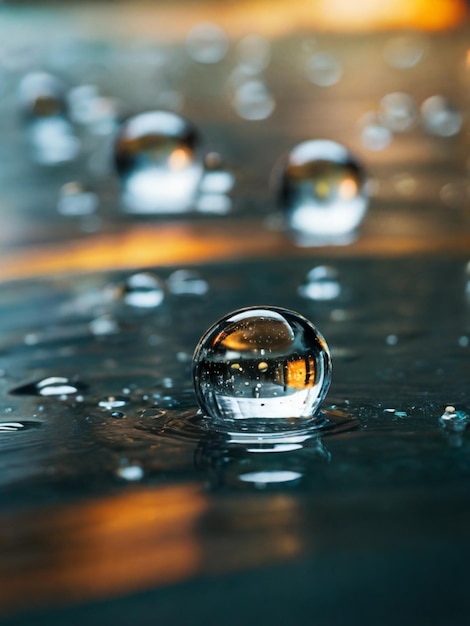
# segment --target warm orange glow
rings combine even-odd
[[[168,159],[168,164],[171,169],[175,171],[181,170],[188,166],[191,161],[191,156],[188,150],[184,148],[176,148],[171,154]]]
[[[313,386],[315,382],[315,366],[312,358],[308,357],[288,362],[286,376],[286,385],[291,388],[301,390]]]
[[[200,21],[213,21],[223,27],[232,39],[254,32],[269,37],[277,37],[300,31],[361,32],[365,31],[410,28],[426,30],[441,30],[460,24],[468,14],[464,0],[434,0],[431,7],[428,0],[358,0],[354,2],[347,0],[295,0],[288,2],[281,0],[241,0],[237,2],[160,3],[136,2],[120,5],[118,13],[113,13],[113,19],[109,20],[109,8],[87,3],[85,10],[83,3],[70,10],[76,23],[85,22],[83,27],[92,31],[118,33],[122,36],[150,38],[157,35],[159,40],[175,41],[184,39],[191,28]]]
[[[355,180],[351,178],[347,178],[340,182],[339,187],[339,194],[342,199],[347,200],[354,198],[358,192],[358,186]]]

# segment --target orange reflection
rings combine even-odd
[[[312,357],[309,356],[304,358],[288,362],[286,373],[286,385],[291,388],[302,390],[309,387],[313,387],[315,380],[315,365]]]
[[[192,159],[188,149],[182,148],[176,148],[171,154],[168,159],[168,164],[171,169],[175,171],[178,171],[188,166]]]
[[[200,570],[201,554],[195,531],[196,524],[207,507],[206,498],[195,485],[188,484],[162,488],[158,490],[133,492],[38,513],[31,518],[23,518],[20,525],[2,524],[0,535],[1,564],[0,604],[5,607],[33,606],[89,598],[106,597],[181,580],[191,576]]]
[[[358,191],[358,187],[357,182],[351,178],[347,178],[340,182],[338,191],[341,198],[345,200],[348,200],[353,198],[357,195]]]

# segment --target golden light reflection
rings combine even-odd
[[[353,198],[357,195],[358,191],[358,187],[357,183],[354,179],[350,178],[345,178],[347,179],[342,180],[339,184],[338,192],[340,197],[345,200],[349,200]]]
[[[190,164],[192,160],[192,156],[188,149],[184,148],[176,148],[172,152],[168,158],[168,164],[171,169],[175,171],[182,170]]]
[[[301,390],[314,386],[315,380],[315,365],[312,356],[307,357],[288,362],[286,374],[286,385],[291,388]]]

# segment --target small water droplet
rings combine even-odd
[[[363,169],[350,153],[340,144],[326,140],[313,140],[300,143],[289,153],[282,170],[280,189],[280,201],[289,227],[308,244],[316,241],[320,243],[341,243],[349,240],[363,218],[367,209],[368,201],[365,188],[366,177]]]
[[[149,272],[140,272],[130,276],[121,287],[119,292],[125,304],[137,308],[155,308],[161,305],[164,299],[164,285],[162,280],[157,276]]]
[[[258,488],[261,489],[265,488],[268,484],[277,484],[296,481],[302,478],[303,474],[300,472],[288,470],[261,470],[261,471],[245,473],[239,475],[239,480],[243,482],[252,483]]]
[[[409,94],[401,92],[392,92],[383,97],[380,104],[381,107],[380,118],[387,128],[394,132],[405,132],[411,129],[415,124],[417,116],[417,109],[413,98]]]
[[[439,421],[440,425],[444,428],[452,432],[463,432],[466,428],[468,424],[469,420],[469,415],[465,412],[461,410],[457,410],[455,406],[449,405],[445,407],[444,413],[440,416]]]
[[[64,184],[60,191],[57,209],[59,213],[65,216],[80,216],[89,215],[93,213],[97,210],[99,201],[97,195],[90,189],[84,185],[78,182],[71,182]]]
[[[463,348],[465,348],[469,346],[470,344],[470,338],[466,335],[462,335],[458,340],[458,345]]]
[[[398,344],[399,340],[398,336],[394,334],[389,334],[388,336],[387,334],[385,341],[388,346],[395,346]]]
[[[329,301],[338,298],[341,292],[341,286],[338,280],[338,273],[335,268],[328,266],[321,265],[311,269],[307,275],[305,283],[299,287],[298,292],[301,296],[312,300],[323,301]]]
[[[73,381],[65,377],[51,376],[32,383],[26,384],[13,389],[8,393],[16,395],[34,395],[46,397],[51,396],[57,396],[65,398],[70,395],[74,395],[82,391],[84,391],[89,387],[82,382],[77,381]]]
[[[384,57],[390,66],[399,69],[408,69],[417,65],[423,57],[426,49],[426,41],[419,33],[409,35],[399,35],[388,40],[383,51]]]
[[[236,45],[236,54],[239,65],[245,74],[250,75],[254,75],[260,73],[268,67],[271,56],[270,45],[269,40],[257,34],[251,34],[243,37]]]
[[[110,396],[103,399],[98,402],[98,406],[105,409],[109,410],[113,410],[125,406],[129,401],[129,397],[119,396]]]
[[[144,471],[141,465],[135,463],[133,464],[126,464],[119,467],[116,471],[117,476],[127,481],[140,481],[144,476]]]
[[[311,418],[324,398],[330,384],[331,368],[329,351],[325,340],[314,326],[300,314],[284,309],[269,307],[251,307],[236,311],[222,318],[205,333],[196,347],[193,363],[193,376],[196,395],[199,405],[206,416],[222,420],[264,419],[269,423],[275,423],[277,419],[296,419]],[[249,387],[257,391],[254,398]],[[233,368],[232,364],[238,364],[239,368]]]
[[[462,113],[443,95],[435,95],[426,99],[421,106],[421,112],[425,129],[431,134],[443,137],[448,137],[453,136],[459,133],[461,129],[463,121]]]
[[[115,319],[113,319],[110,315],[105,314],[94,319],[89,323],[89,327],[92,334],[96,336],[101,336],[113,334],[119,332],[119,326]]]
[[[252,79],[243,82],[236,88],[232,102],[234,108],[238,115],[244,119],[251,121],[257,121],[267,119],[273,112],[275,108],[275,101],[268,88],[263,81]]]
[[[111,417],[115,419],[123,419],[126,417],[124,413],[119,411],[114,411],[111,413]]]
[[[123,201],[128,212],[143,213],[181,213],[193,208],[197,192],[203,172],[203,167],[199,136],[194,126],[177,114],[163,111],[152,111],[132,117],[124,123],[119,132],[115,144],[115,164],[123,185]]]
[[[220,62],[225,56],[227,52],[229,43],[227,36],[222,28],[215,24],[210,22],[202,22],[194,26],[189,32],[186,39],[186,44],[187,50],[192,59],[200,63],[207,64],[214,64]]]
[[[4,422],[0,422],[0,434],[6,433],[10,433],[24,431],[41,427],[41,422],[30,420],[20,420],[22,421]]]
[[[181,269],[183,270],[177,270],[168,277],[167,283],[170,292],[176,295],[196,295],[201,296],[207,293],[209,289],[208,283],[200,275],[197,271]]]
[[[359,122],[361,129],[361,144],[367,149],[373,151],[379,151],[383,150],[389,146],[392,140],[392,133],[388,127],[384,125],[377,114],[373,112],[371,112],[364,115]]]
[[[327,52],[317,52],[308,59],[306,69],[309,80],[316,85],[322,87],[328,87],[334,85],[339,82],[343,74],[343,69],[341,63],[334,55]]]

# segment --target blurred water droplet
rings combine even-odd
[[[426,41],[419,33],[414,34],[409,34],[399,35],[388,40],[385,45],[383,53],[385,59],[389,65],[398,69],[408,69],[417,65],[423,57],[426,49]]]
[[[298,292],[301,296],[312,300],[323,301],[327,301],[335,299],[341,294],[341,286],[338,280],[338,272],[334,267],[320,265],[311,269],[307,275],[305,283],[299,287]]]
[[[6,422],[0,422],[0,434],[7,433],[11,433],[29,430],[32,429],[37,428],[41,426],[41,422],[29,420],[20,420],[22,421]]]
[[[155,275],[149,272],[140,272],[129,277],[122,286],[120,290],[120,294],[125,304],[137,308],[154,308],[160,306],[164,300],[165,294],[163,281]]]
[[[189,32],[186,39],[186,44],[187,50],[192,59],[200,63],[207,64],[212,64],[220,62],[225,56],[228,50],[229,44],[227,36],[222,28],[215,24],[210,22],[203,22],[194,26]]]
[[[140,481],[144,476],[144,471],[141,465],[135,463],[133,464],[126,464],[119,467],[116,471],[117,476],[127,481]]]
[[[232,209],[232,201],[230,197],[224,194],[214,193],[204,193],[197,198],[195,208],[199,213],[217,215],[227,215]]]
[[[51,376],[32,383],[26,384],[13,389],[9,393],[17,395],[34,395],[46,397],[49,396],[64,396],[73,395],[85,390],[89,387],[82,382],[76,381],[72,381],[65,377]]]
[[[262,72],[269,64],[271,56],[269,40],[257,34],[251,34],[243,37],[236,45],[236,55],[240,66],[245,74],[257,74]]]
[[[80,216],[92,214],[96,211],[99,203],[97,195],[90,189],[78,182],[69,182],[62,186],[59,195],[57,209],[60,214],[67,216]]]
[[[466,428],[468,424],[469,420],[469,415],[465,412],[460,410],[456,410],[455,406],[450,405],[445,408],[444,413],[440,416],[439,421],[440,425],[446,429],[453,432],[463,432]]]
[[[469,346],[470,344],[470,338],[466,335],[462,335],[458,340],[458,345],[463,348],[465,348]]]
[[[417,116],[417,109],[413,98],[409,94],[401,92],[392,92],[383,97],[380,104],[381,107],[380,118],[387,128],[394,132],[404,132],[410,130],[415,123]]]
[[[261,489],[270,484],[278,484],[296,481],[302,478],[303,474],[297,471],[283,470],[261,470],[261,471],[245,473],[239,475],[239,480],[243,482],[253,483],[256,487]]]
[[[315,243],[344,243],[354,236],[354,231],[359,225],[367,210],[368,200],[365,189],[365,172],[353,156],[340,144],[326,140],[313,140],[299,143],[288,155],[281,174],[280,199],[287,223],[302,244],[302,238],[307,245]]]
[[[114,419],[123,419],[126,417],[124,413],[120,411],[114,411],[111,413],[111,417]]]
[[[462,113],[443,95],[435,95],[426,99],[421,106],[421,112],[425,129],[430,133],[438,136],[447,137],[453,136],[459,133],[461,129],[463,121]]]
[[[123,185],[123,199],[125,207],[129,212],[142,213],[179,213],[187,211],[193,207],[203,171],[199,137],[194,126],[176,114],[163,111],[154,111],[141,114],[131,118],[121,126],[115,145],[115,164]]]
[[[445,205],[452,209],[464,209],[469,206],[470,196],[470,189],[463,181],[444,184],[439,193],[441,199]]]
[[[197,271],[181,269],[183,270],[177,270],[168,277],[167,283],[170,292],[176,295],[196,295],[201,296],[207,293],[209,289],[208,283],[200,275]]]
[[[327,52],[317,52],[308,59],[306,69],[309,80],[318,86],[327,87],[334,85],[341,79],[343,72],[343,68],[339,60],[333,55]]]
[[[113,410],[125,406],[129,401],[129,397],[119,396],[110,396],[103,399],[98,402],[98,406],[105,409],[109,410]]]
[[[416,181],[414,177],[407,173],[401,173],[392,177],[392,181],[397,192],[401,195],[406,197],[411,196],[415,193],[417,185]]]
[[[158,394],[153,394],[153,398],[155,402],[155,406],[162,409],[175,408],[180,405],[179,401],[175,398],[171,396],[167,395],[163,396],[157,393]]]
[[[94,319],[89,323],[89,327],[92,334],[96,336],[101,336],[113,334],[119,332],[119,326],[117,322],[113,318],[105,314]]]
[[[247,120],[254,121],[264,120],[272,114],[275,108],[275,100],[265,84],[260,80],[248,80],[237,87],[234,94],[232,102],[234,108],[240,117]]]
[[[361,142],[364,147],[372,151],[380,151],[388,147],[392,140],[392,133],[380,120],[376,113],[368,113],[363,116],[359,123],[362,128],[361,133]]]
[[[70,116],[73,121],[79,124],[85,125],[92,134],[104,136],[109,135],[116,130],[118,114],[116,101],[110,98],[100,96],[98,88],[94,85],[85,84],[76,87],[70,90],[68,94],[68,101]]]
[[[388,336],[387,334],[385,341],[388,346],[395,346],[398,344],[399,340],[398,336],[395,334],[389,334]]]

